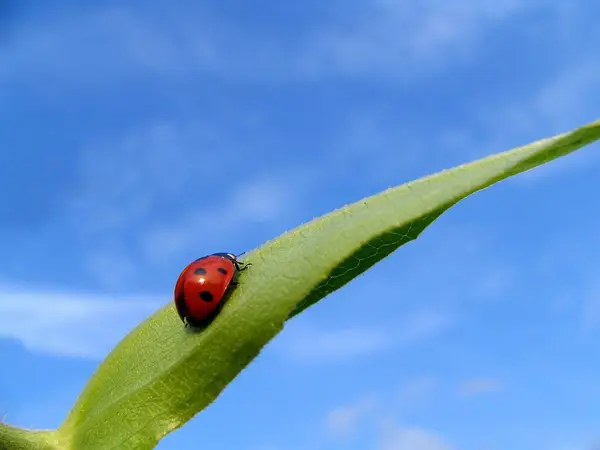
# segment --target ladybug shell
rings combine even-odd
[[[176,308],[181,320],[193,326],[198,325],[211,318],[213,313],[215,313],[232,281],[237,268],[232,259],[223,255],[210,255],[194,261],[182,271],[176,283],[174,295]]]

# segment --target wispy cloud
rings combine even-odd
[[[284,357],[303,362],[329,362],[368,356],[382,351],[389,347],[393,344],[393,340],[389,333],[374,329],[354,328],[332,331],[325,331],[312,328],[303,328],[292,330],[285,330],[274,344],[274,348]]]
[[[353,439],[359,436],[368,436],[373,442],[371,447],[380,450],[453,450],[454,448],[440,436],[432,431],[414,425],[400,424],[394,420],[389,418],[381,401],[375,395],[368,395],[355,402],[331,410],[325,417],[325,425],[330,436],[336,439]]]
[[[142,320],[154,312],[168,301],[168,297],[144,297],[136,296],[112,297],[74,292],[59,292],[50,290],[26,291],[14,288],[0,287],[0,337],[17,341],[34,353],[95,359],[102,358],[122,337]],[[421,313],[406,322],[402,333],[391,333],[373,329],[351,328],[334,331],[324,331],[308,328],[289,330],[273,343],[276,352],[285,358],[301,362],[330,362],[363,357],[378,353],[396,345],[404,345],[434,336],[452,323],[448,317],[431,313]]]
[[[445,331],[450,327],[456,324],[457,317],[443,311],[425,310],[413,313],[408,315],[401,327],[401,331],[396,333],[399,343],[407,344],[437,336],[441,332]]]
[[[527,4],[511,0],[497,2],[485,1],[474,3],[465,1],[448,3],[435,0],[416,3],[396,0],[377,0],[358,8],[350,8],[352,15],[348,14],[335,24],[313,36],[310,45],[305,51],[303,62],[306,72],[318,75],[333,73],[353,77],[375,76],[405,81],[413,77],[438,69],[447,64],[459,61],[472,53],[481,41],[478,37],[487,32],[494,24],[499,24],[517,14],[537,6],[534,1]]]
[[[371,413],[373,413],[378,403],[376,398],[372,396],[367,396],[354,403],[345,405],[337,408],[329,412],[325,419],[325,425],[328,432],[333,438],[341,439],[350,437],[357,433],[358,429]]]
[[[232,157],[230,150],[231,143],[225,142],[224,135],[214,123],[198,121],[189,124],[178,122],[153,123],[138,129],[131,130],[123,136],[114,136],[96,141],[80,151],[78,168],[81,186],[71,203],[72,217],[91,231],[115,230],[146,220],[157,205],[180,193],[200,176],[202,183],[214,183],[220,179]]]
[[[66,82],[77,85],[99,85],[129,80],[145,75],[181,75],[187,71],[213,71],[219,64],[220,56],[213,43],[219,34],[201,9],[194,12],[195,21],[204,25],[193,27],[190,19],[173,22],[163,15],[153,14],[143,16],[125,8],[111,8],[64,14],[42,22],[25,23],[14,29],[3,44],[0,73],[0,80],[12,80],[20,72],[26,81],[40,73],[51,82]],[[95,48],[95,52],[90,52],[89,48]],[[208,36],[214,37],[212,43]]]
[[[259,226],[271,223],[283,217],[292,210],[292,205],[298,206],[298,202],[293,187],[274,177],[264,176],[234,186],[227,197],[222,199],[222,203],[207,208],[203,206],[201,202],[189,212],[167,224],[151,227],[143,231],[140,236],[141,253],[151,261],[167,258],[182,251],[187,247],[199,247],[205,240],[205,236],[212,236],[212,239],[230,233],[232,234],[244,227]]]
[[[351,327],[340,329],[319,329],[314,327],[289,325],[274,344],[274,349],[284,357],[300,362],[313,363],[333,362],[369,356],[380,353],[397,346],[409,345],[436,336],[454,324],[455,318],[445,313],[434,311],[419,311],[407,315],[400,324],[388,327]]]
[[[235,149],[240,147],[245,134],[258,132],[251,126],[247,128],[244,117],[228,117],[230,133],[224,130],[222,122],[199,118],[185,123],[173,121],[149,124],[121,135],[105,137],[85,147],[79,155],[78,171],[80,187],[69,200],[68,221],[73,232],[81,236],[86,246],[85,266],[94,277],[106,286],[117,287],[129,277],[136,267],[157,265],[163,268],[189,248],[200,249],[206,245],[208,235],[213,247],[230,236],[276,223],[288,214],[293,213],[303,204],[302,191],[305,185],[299,171],[290,166],[275,170],[274,161],[268,174],[256,166],[256,158],[248,158],[247,164],[234,161]],[[260,139],[244,146],[249,151],[262,146],[267,131]]]
[[[491,378],[477,378],[473,379],[467,380],[459,384],[457,391],[458,395],[462,397],[470,397],[499,391],[502,387],[502,384],[499,380]]]
[[[472,55],[481,41],[480,37],[509,19],[532,10],[556,10],[555,2],[482,1],[475,4],[465,1],[449,3],[432,0],[418,3],[395,0],[373,0],[369,2],[348,2],[334,20],[319,17],[314,31],[309,33],[291,33],[286,39],[273,39],[249,19],[244,29],[234,25],[228,18],[202,7],[186,5],[171,10],[168,16],[150,8],[144,16],[124,7],[67,14],[46,22],[25,24],[10,36],[0,59],[0,80],[28,79],[42,73],[47,82],[60,81],[72,84],[104,84],[147,76],[167,77],[171,79],[212,75],[247,81],[299,81],[340,74],[349,77],[373,77],[406,80],[449,64],[459,63]]]
[[[446,117],[434,133],[427,133],[429,118],[401,125],[395,122],[389,110],[375,108],[351,113],[332,139],[330,154],[325,155],[334,173],[341,177],[354,167],[361,164],[364,179],[395,183],[401,178],[407,180],[521,145],[562,132],[596,119],[598,114],[594,100],[600,93],[600,66],[594,57],[584,53],[572,58],[566,58],[564,64],[550,69],[523,94],[515,85],[505,97],[491,99],[487,96],[466,99],[469,105],[468,110],[458,122]],[[599,158],[593,147],[512,178],[509,182],[531,183],[568,172],[589,170]]]
[[[438,377],[427,375],[408,380],[401,385],[398,394],[398,401],[401,409],[412,409],[424,406],[439,387],[440,381]]]
[[[479,106],[474,107],[474,121],[465,125],[464,129],[458,131],[462,140],[458,146],[453,145],[461,154],[461,159],[467,160],[482,157],[568,131],[598,118],[596,106],[591,99],[600,91],[600,83],[595,76],[570,79],[574,72],[580,72],[579,62],[573,62],[574,68],[569,65],[549,76],[540,87],[532,90],[524,99],[503,101],[492,106],[486,104],[478,114]],[[509,180],[510,183],[534,183],[567,173],[586,170],[595,166],[599,159],[597,150],[598,144],[594,143],[582,151],[521,174]],[[467,129],[479,126],[486,132],[483,136]],[[600,64],[594,68],[588,67],[584,69],[598,74],[600,70]],[[570,102],[561,101],[566,97]]]
[[[164,304],[166,299],[133,297],[114,298],[87,294],[50,291],[28,291],[0,286],[0,338],[17,341],[33,353],[90,359],[101,359],[137,324]]]
[[[529,94],[522,97],[510,99],[496,104],[491,109],[489,104],[478,106],[480,123],[486,131],[486,137],[477,144],[474,138],[464,147],[477,149],[481,152],[489,153],[505,150],[513,146],[524,145],[547,136],[565,132],[575,127],[597,119],[598,115],[596,104],[593,99],[600,95],[600,65],[594,56],[585,52],[566,59],[564,63],[541,80],[539,86],[531,90]],[[534,182],[567,172],[585,169],[598,161],[598,152],[591,148],[587,149],[515,177],[512,182]],[[589,147],[598,147],[597,142]]]
[[[379,449],[382,450],[452,450],[456,448],[447,442],[439,435],[431,431],[422,428],[411,426],[402,426],[390,423],[385,426]]]

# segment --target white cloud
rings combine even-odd
[[[481,395],[483,394],[496,392],[502,388],[502,385],[499,380],[494,379],[490,378],[477,378],[475,379],[467,380],[461,383],[458,387],[457,391],[459,396],[466,397]]]
[[[492,300],[505,299],[508,292],[516,283],[517,276],[512,269],[508,267],[497,267],[495,268],[491,268],[486,272],[481,274],[478,278],[473,280],[473,284],[471,287],[473,295],[481,299]]]
[[[378,330],[352,328],[334,331],[324,331],[308,328],[292,330],[286,330],[273,345],[284,357],[306,362],[321,362],[336,361],[371,355],[379,352],[389,347],[393,342],[389,333]]]
[[[398,398],[402,410],[411,409],[424,405],[438,387],[440,383],[437,377],[431,376],[422,376],[405,382],[399,389]]]
[[[471,54],[481,41],[480,36],[493,26],[519,14],[534,9],[557,9],[555,2],[520,2],[513,0],[468,2],[464,1],[450,3],[437,0],[421,2],[405,2],[398,0],[373,0],[369,2],[349,2],[330,16],[331,20],[315,20],[319,25],[313,33],[292,34],[284,38],[266,35],[250,23],[244,28],[233,26],[228,19],[198,6],[174,7],[167,16],[147,6],[142,10],[121,8],[103,9],[90,12],[65,14],[44,23],[33,23],[18,29],[5,44],[0,59],[0,79],[34,79],[41,74],[45,82],[36,84],[41,89],[54,81],[68,82],[68,85],[89,84],[99,85],[149,75],[170,79],[210,74],[236,79],[262,81],[274,79],[297,81],[330,74],[342,74],[348,76],[377,76],[404,80],[461,60]]]
[[[407,344],[436,336],[443,331],[454,324],[456,319],[454,317],[440,311],[427,310],[425,311],[420,311],[408,316],[400,327],[400,331],[396,334],[400,343]]]
[[[263,225],[281,218],[299,204],[295,196],[294,188],[276,178],[265,177],[255,179],[239,185],[233,186],[229,196],[223,199],[221,204],[207,208],[201,202],[188,213],[181,218],[170,221],[168,225],[159,225],[140,232],[140,244],[143,255],[151,261],[158,261],[169,257],[187,248],[200,246],[205,240],[205,236],[211,236],[215,241],[217,237],[236,232],[237,228],[242,226]]]
[[[25,80],[41,75],[49,81],[60,81],[72,84],[91,84],[100,85],[134,78],[144,74],[171,75],[183,74],[186,70],[211,71],[218,67],[221,56],[210,38],[216,41],[218,37],[217,29],[203,11],[196,9],[193,15],[197,26],[193,28],[191,19],[172,21],[173,17],[148,14],[149,10],[136,12],[123,8],[111,8],[82,13],[71,13],[55,16],[48,20],[15,27],[4,44],[0,65],[0,81],[14,78],[21,74]]]
[[[373,396],[368,396],[355,403],[339,407],[329,412],[326,417],[325,424],[328,432],[335,438],[346,438],[354,435],[361,424],[369,414],[373,413],[377,405],[377,401]]]
[[[116,138],[107,139],[84,148],[80,155],[79,170],[81,185],[76,197],[72,198],[72,215],[92,232],[118,229],[146,219],[157,203],[181,192],[190,182],[199,178],[206,183],[215,183],[224,172],[232,157],[229,144],[213,125],[201,122],[185,124],[168,122],[149,125]]]
[[[74,232],[80,234],[89,244],[87,259],[84,263],[89,272],[105,286],[115,288],[127,280],[136,266],[142,264],[164,266],[188,248],[200,248],[206,244],[206,236],[210,236],[214,246],[228,235],[239,234],[241,227],[261,227],[275,222],[301,206],[299,194],[305,183],[298,171],[281,169],[272,174],[255,174],[241,180],[237,178],[241,172],[254,172],[251,161],[246,165],[234,162],[237,153],[230,150],[238,147],[247,132],[245,118],[229,117],[230,126],[236,133],[224,133],[219,122],[198,120],[186,123],[158,123],[128,132],[123,136],[106,138],[82,149],[78,166],[80,187],[70,200],[68,217]],[[173,209],[174,214],[157,216],[156,210]],[[262,145],[260,140],[252,146]]]
[[[135,326],[165,303],[165,299],[133,297],[114,298],[87,294],[50,291],[28,291],[12,288],[0,287],[0,338],[18,341],[33,353],[100,360]]]
[[[454,446],[444,440],[436,434],[430,431],[416,427],[388,425],[384,432],[379,450],[455,450]]]
[[[420,2],[407,2],[399,0],[376,0],[361,8],[350,9],[353,15],[347,14],[328,29],[322,31],[313,36],[312,45],[305,50],[303,66],[309,74],[340,73],[349,76],[373,75],[404,80],[458,60],[471,52],[480,42],[479,36],[493,25],[501,22],[524,10],[537,6],[535,2],[529,4],[513,0],[497,1],[487,0],[476,2],[446,2],[435,0]]]
[[[598,113],[594,99],[600,94],[600,65],[593,56],[585,53],[567,59],[561,68],[547,75],[538,88],[524,98],[505,100],[491,107],[488,103],[477,108],[476,114],[479,118],[488,138],[478,143],[473,138],[463,147],[477,149],[477,156],[505,150],[515,146],[524,145],[542,138],[568,131],[584,124],[598,119]],[[591,148],[586,148],[581,151],[529,171],[512,178],[512,182],[530,183],[567,172],[592,167],[598,160],[598,152]],[[596,142],[589,147],[599,147]]]
[[[80,154],[78,168],[81,184],[75,195],[70,199],[69,218],[73,231],[81,235],[89,244],[84,265],[95,278],[111,288],[117,287],[128,278],[140,262],[139,246],[152,245],[156,260],[164,260],[171,243],[165,233],[150,243],[143,242],[148,229],[152,229],[155,212],[161,206],[180,199],[182,194],[190,185],[197,187],[198,180],[214,185],[230,160],[231,153],[223,150],[229,146],[213,128],[204,123],[184,124],[160,123],[130,132],[119,138],[108,138],[87,147]],[[203,197],[193,207],[202,210],[213,208]],[[214,190],[205,189],[203,194],[214,195]],[[132,230],[139,230],[132,236],[125,236]],[[189,211],[189,202],[184,200],[184,207]]]
[[[440,312],[430,311],[420,311],[411,314],[407,314],[401,323],[391,327],[349,327],[344,329],[330,330],[321,330],[313,327],[297,326],[293,323],[287,326],[285,330],[274,343],[273,348],[284,357],[301,362],[333,362],[350,359],[365,357],[380,353],[396,346],[409,345],[436,336],[453,324],[454,319],[448,315]]]
[[[356,402],[339,407],[329,412],[325,419],[326,427],[331,436],[337,439],[345,439],[354,438],[358,435],[362,435],[369,429],[376,434],[371,434],[375,439],[371,447],[380,450],[455,450],[455,447],[433,432],[416,426],[400,425],[396,422],[387,418],[380,401],[373,394],[365,397]]]
[[[527,104],[513,106],[514,110],[520,109],[520,118],[515,118],[514,124],[517,130],[525,124],[529,124],[531,130],[540,133],[543,128],[554,134],[567,131],[591,121],[598,119],[598,113],[594,99],[600,95],[600,64],[596,61],[591,62],[584,58],[569,63],[567,67],[546,82]],[[599,144],[595,143],[583,150],[526,173],[515,179],[524,182],[532,182],[568,172],[583,170],[593,166],[599,162],[598,151]]]
[[[535,95],[531,107],[534,111],[536,116],[546,120],[552,126],[556,128],[569,129],[586,121],[597,119],[597,109],[590,110],[596,105],[593,99],[600,95],[600,65],[594,55],[583,54],[573,58],[568,65],[545,83]]]
[[[466,99],[471,105],[472,112],[463,118],[460,125],[443,126],[435,133],[427,135],[412,128],[400,127],[395,123],[390,123],[389,111],[372,109],[356,113],[346,121],[332,140],[326,163],[341,175],[360,164],[364,178],[381,183],[396,184],[398,179],[408,180],[502,151],[566,131],[598,118],[598,114],[594,100],[600,93],[600,66],[592,56],[578,54],[577,57],[567,58],[564,64],[544,75],[540,80],[540,85],[531,89],[526,95],[521,95],[515,86],[514,95],[507,95],[497,100],[483,95],[482,100]],[[581,151],[526,172],[510,179],[509,183],[531,183],[570,171],[592,170],[600,158],[594,148],[586,148]],[[498,295],[490,290],[503,289],[510,282],[511,274],[506,270],[495,280],[489,280],[489,294]],[[382,158],[368,158],[373,153],[381,154]],[[599,143],[589,146],[598,148]],[[398,149],[403,149],[399,158]]]

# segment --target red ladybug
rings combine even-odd
[[[252,264],[241,264],[235,255],[228,253],[215,253],[198,259],[189,264],[181,273],[175,286],[174,297],[176,308],[179,315],[186,327],[189,325],[195,327],[204,325],[216,316],[224,296],[230,287],[238,284],[235,280],[237,274]]]

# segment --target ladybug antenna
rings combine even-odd
[[[243,252],[237,255],[238,258],[243,255],[247,253],[246,251]]]

